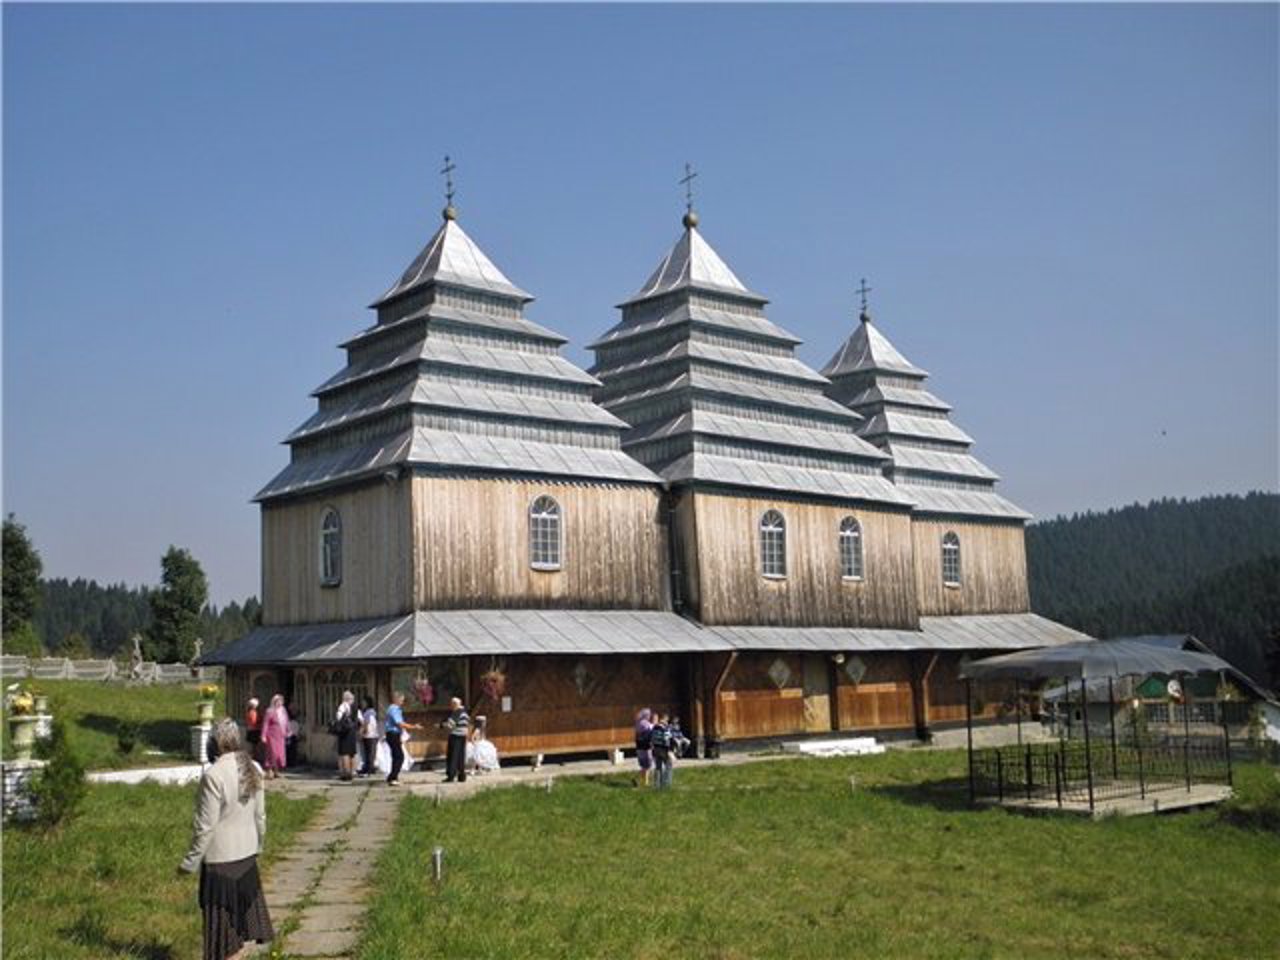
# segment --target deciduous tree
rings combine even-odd
[[[187,550],[171,546],[162,559],[162,581],[160,589],[150,595],[152,619],[148,645],[148,655],[159,662],[188,662],[194,653],[194,642],[200,631],[201,613],[207,601],[208,593],[207,579],[199,563]]]

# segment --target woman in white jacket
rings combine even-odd
[[[190,849],[178,869],[188,874],[200,870],[199,900],[203,913],[203,960],[238,960],[247,941],[268,942],[274,936],[258,873],[257,856],[261,851],[266,829],[265,799],[261,769],[243,749],[238,725],[228,717],[216,724],[212,736],[218,755],[202,777],[197,795]]]

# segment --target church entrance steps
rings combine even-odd
[[[884,753],[886,748],[877,742],[874,737],[852,737],[838,739],[795,741],[781,743],[781,748],[784,753],[823,757],[868,755]]]

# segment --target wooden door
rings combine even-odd
[[[805,731],[811,733],[831,732],[830,684],[830,674],[824,657],[820,654],[805,654],[804,659],[803,677],[804,711]]]

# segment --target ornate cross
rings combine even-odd
[[[693,208],[692,201],[692,181],[698,176],[697,172],[693,170],[690,164],[686,162],[685,167],[685,175],[679,182],[685,186],[687,211],[691,213]]]
[[[867,315],[868,304],[867,294],[873,289],[867,286],[866,278],[861,278],[860,285],[856,292],[861,296],[861,314]]]
[[[452,206],[454,195],[454,187],[452,177],[452,172],[456,169],[456,165],[452,162],[449,156],[445,154],[444,161],[444,166],[440,172],[446,177],[446,198],[448,206]]]

